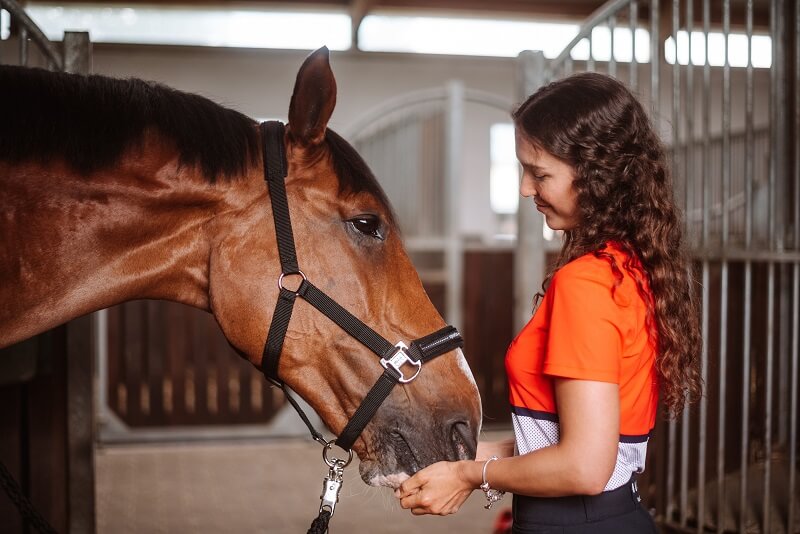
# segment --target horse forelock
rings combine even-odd
[[[367,164],[356,150],[343,138],[329,128],[326,133],[326,139],[334,169],[339,181],[339,195],[355,194],[364,192],[372,196],[384,206],[389,219],[389,223],[396,226],[396,217],[385,192]]]
[[[198,167],[207,181],[214,182],[218,178],[232,178],[244,174],[248,167],[260,161],[259,137],[255,121],[238,112],[223,107],[199,95],[182,92],[159,84],[138,79],[118,79],[95,75],[82,75],[50,72],[42,69],[0,65],[0,98],[12,104],[4,110],[0,126],[0,159],[14,163],[30,160],[62,159],[79,173],[86,174],[118,164],[126,150],[141,141],[148,129],[154,129],[176,145],[180,164]]]

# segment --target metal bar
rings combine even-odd
[[[719,382],[718,401],[719,403],[717,453],[717,514],[716,521],[718,533],[722,533],[724,520],[725,468],[725,429],[726,407],[725,402],[727,390],[726,384],[727,362],[726,356],[727,352],[728,294],[728,283],[729,265],[727,261],[723,261],[721,265],[720,308],[720,323],[719,330],[720,334],[719,347],[719,369],[718,378]]]
[[[587,70],[591,72],[595,70],[595,64],[593,46],[593,32],[592,30],[587,38],[588,42],[589,55],[587,63]]]
[[[659,0],[652,0],[650,8],[651,16],[651,41],[650,45],[651,61],[651,103],[653,118],[654,122],[659,114],[659,99],[660,79],[659,72],[661,55],[659,19]]]
[[[684,410],[681,419],[681,442],[680,446],[681,454],[680,479],[680,523],[681,527],[685,527],[688,519],[689,469],[689,410]]]
[[[711,87],[710,78],[709,45],[710,21],[710,0],[703,0],[703,23],[704,45],[703,88],[703,126],[702,130],[703,144],[703,160],[704,176],[702,224],[702,242],[705,250],[709,245],[710,237],[710,228],[709,224],[710,214],[711,192],[710,128]]]
[[[710,247],[707,249],[690,249],[691,257],[699,260],[720,261],[741,261],[766,262],[778,264],[792,264],[800,261],[800,251],[787,251],[749,250],[734,248],[721,249],[717,247]]]
[[[798,375],[800,371],[798,353],[798,341],[800,324],[798,320],[800,293],[800,264],[795,262],[793,272],[792,311],[793,320],[791,356],[792,363],[791,370],[790,400],[789,457],[789,475],[788,490],[789,500],[787,514],[787,532],[791,532],[792,527],[795,523],[795,500],[792,496],[796,495],[795,490],[797,483],[796,477],[797,455],[798,383]],[[798,165],[799,153],[795,152],[795,202],[798,200],[797,188],[800,183],[800,165]],[[797,204],[795,204],[795,223],[797,220]],[[798,17],[798,30],[800,30],[800,17]],[[795,242],[797,245],[797,233],[795,233]],[[796,115],[795,120],[796,127],[798,123]]]
[[[630,0],[613,0],[605,3],[591,14],[586,21],[581,27],[578,33],[562,51],[556,58],[551,61],[551,72],[555,72],[566,60],[569,56],[574,47],[584,39],[590,36],[591,32],[595,27],[604,22],[611,16],[616,14],[629,5]],[[658,7],[658,0],[653,0],[656,7]]]
[[[789,485],[787,494],[790,496],[787,513],[787,531],[791,532],[796,520],[795,500],[790,497],[796,494],[797,480],[796,468],[797,464],[798,377],[800,373],[799,339],[800,323],[798,316],[800,312],[800,262],[795,262],[793,271],[792,312],[793,321],[791,355],[790,415],[789,444]],[[793,168],[794,166],[794,248],[796,252],[800,247],[800,6],[795,4],[794,8],[795,12],[794,39],[795,46],[794,55],[794,125],[793,129],[795,142]]]
[[[23,26],[20,28],[19,37],[19,64],[23,66],[28,66],[28,33],[27,28]]]
[[[615,54],[615,42],[616,20],[616,16],[611,16],[608,20],[608,26],[610,34],[610,54],[609,69],[608,74],[613,77],[617,77],[617,66]]]
[[[685,143],[687,148],[685,158],[685,180],[686,184],[685,197],[686,214],[691,213],[693,208],[693,196],[690,192],[690,183],[694,191],[694,111],[694,74],[692,62],[692,51],[693,11],[693,1],[688,1],[686,5],[686,31],[688,35],[688,59],[685,76],[686,80],[685,113],[685,122],[686,128]],[[686,235],[694,242],[692,229],[687,215],[686,220]]]
[[[448,322],[458,327],[463,327],[462,318],[462,301],[463,257],[462,244],[458,230],[460,212],[458,208],[461,188],[460,179],[460,165],[463,147],[464,99],[464,88],[461,82],[454,81],[449,84],[446,121],[446,127],[445,188],[447,200],[445,211],[447,215],[446,233],[447,239],[445,260],[448,279],[446,294],[446,312]]]
[[[631,0],[629,10],[629,25],[631,36],[631,58],[629,74],[629,84],[634,92],[638,92],[638,64],[636,54],[636,31],[638,24],[638,0]]]
[[[680,144],[680,115],[679,111],[680,105],[680,65],[678,59],[678,38],[679,26],[680,0],[672,0],[672,36],[674,47],[675,59],[672,68],[672,147],[671,166],[673,174],[678,173],[678,155]],[[686,176],[683,176],[684,191],[688,193],[688,181]],[[684,147],[684,151],[688,152],[688,145]]]
[[[63,65],[57,49],[53,43],[49,41],[42,31],[38,27],[30,18],[22,7],[16,1],[10,0],[0,0],[0,6],[9,12],[12,19],[16,19],[21,28],[27,28],[30,33],[30,37],[39,47],[47,59],[48,65],[52,65],[59,70],[63,70]]]
[[[752,316],[751,312],[752,302],[752,262],[745,262],[745,275],[743,333],[742,394],[742,415],[740,469],[741,480],[739,498],[739,529],[743,532],[746,528],[748,507],[747,502],[749,451],[749,417],[751,342]],[[748,62],[746,74],[745,107],[745,226],[745,249],[750,250],[752,243],[753,208],[752,193],[754,178],[753,154],[754,150],[753,119],[753,75],[752,52],[753,18],[753,0],[748,0],[746,7],[746,30],[748,46]]]
[[[703,98],[702,135],[703,140],[702,161],[703,166],[701,199],[702,205],[701,234],[702,250],[707,250],[710,238],[709,220],[711,196],[710,191],[711,183],[710,136],[710,69],[708,43],[708,39],[710,24],[710,0],[703,0],[704,64],[703,68],[702,89]],[[700,430],[698,460],[698,532],[701,532],[705,524],[705,500],[707,440],[708,399],[705,394],[700,400]],[[707,384],[709,354],[708,341],[710,330],[710,319],[709,315],[710,301],[710,267],[708,259],[703,259],[702,266],[703,285],[702,290],[702,322],[701,326],[703,335],[701,359],[703,382]],[[692,257],[698,257],[696,253]]]
[[[674,420],[669,420],[668,425],[667,471],[666,491],[667,495],[667,500],[665,517],[667,522],[671,522],[673,520],[675,505],[675,487],[676,439],[676,424]]]
[[[545,241],[543,235],[543,218],[531,202],[520,202],[517,214],[517,226],[518,230],[517,250],[514,256],[514,323],[515,331],[519,330],[530,320],[532,299],[540,287],[545,275]],[[518,65],[522,74],[517,78],[522,82],[516,91],[520,101],[526,96],[531,94],[544,84],[545,69],[546,61],[542,52],[526,51],[519,55]]]
[[[705,489],[707,440],[708,398],[704,394],[700,400],[699,414],[698,457],[698,491],[697,514],[698,524],[697,531],[701,533],[705,522]],[[710,289],[710,267],[708,261],[702,261],[702,286],[701,323],[702,341],[701,364],[701,376],[704,384],[707,383],[708,373],[708,340],[710,328],[709,319]]]
[[[723,259],[721,277],[720,327],[719,376],[719,407],[717,465],[717,532],[722,532],[724,524],[725,468],[725,446],[727,381],[727,342],[728,322],[729,262]],[[729,215],[728,202],[730,194],[730,159],[731,95],[729,51],[730,17],[730,0],[723,0],[723,22],[724,54],[722,104],[722,153],[721,200],[722,212],[721,245],[722,250],[727,249],[729,238]]]
[[[764,452],[765,456],[764,471],[763,518],[763,527],[762,532],[770,532],[771,488],[772,429],[772,420],[773,414],[772,407],[773,385],[774,351],[774,339],[775,319],[774,315],[775,263],[770,263],[768,267],[767,296],[767,317],[765,391],[765,415],[764,438]]]
[[[730,215],[729,208],[731,173],[731,92],[731,71],[729,59],[730,15],[730,0],[723,0],[723,24],[724,50],[725,58],[723,68],[722,117],[722,173],[721,188],[722,224],[721,233],[723,249],[728,245],[730,230]]]

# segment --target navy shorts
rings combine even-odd
[[[658,533],[655,524],[648,511],[642,506],[635,479],[619,488],[593,496],[574,496],[550,498],[543,498],[515,495],[513,501],[513,534],[653,534]]]

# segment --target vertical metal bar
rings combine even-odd
[[[686,31],[688,35],[688,62],[686,68],[685,78],[686,95],[683,100],[685,104],[685,119],[686,131],[685,138],[686,148],[685,163],[686,195],[685,199],[686,227],[686,234],[693,244],[697,244],[693,235],[693,227],[691,223],[691,217],[694,207],[693,197],[694,187],[695,136],[694,127],[694,75],[692,59],[693,6],[694,2],[691,0],[686,3]]]
[[[610,34],[610,52],[609,69],[608,74],[613,77],[616,77],[617,73],[617,66],[615,54],[615,42],[616,20],[616,16],[611,16],[608,20],[608,26]]]
[[[676,422],[671,419],[668,423],[667,470],[667,489],[666,520],[669,524],[673,519],[675,508],[675,468],[676,458],[675,460],[677,446],[676,445]]]
[[[532,299],[540,287],[545,275],[545,242],[543,236],[543,218],[531,202],[520,202],[517,214],[517,250],[514,256],[514,319],[515,331],[519,330],[530,320]],[[517,90],[518,97],[520,101],[526,96],[531,94],[545,83],[546,61],[541,51],[524,51],[518,58],[518,67],[521,72],[518,78],[521,82]]]
[[[764,439],[764,452],[765,456],[764,471],[763,522],[762,532],[770,532],[771,488],[772,429],[772,422],[773,412],[772,408],[774,353],[774,336],[775,322],[774,314],[775,300],[774,296],[775,284],[775,263],[770,261],[768,269],[767,294],[767,317],[765,389],[765,416]]]
[[[447,206],[445,211],[447,214],[445,255],[448,280],[446,296],[446,310],[448,322],[458,327],[463,327],[462,318],[462,301],[461,297],[463,273],[463,254],[462,245],[459,233],[459,222],[460,212],[458,208],[461,188],[460,177],[460,165],[463,147],[464,89],[462,82],[454,81],[449,84],[448,89],[445,142],[446,155],[445,168]]]
[[[19,64],[22,66],[28,66],[28,31],[24,26],[20,28],[19,37]]]
[[[752,263],[749,258],[745,263],[744,313],[743,324],[742,400],[740,474],[741,478],[739,500],[739,529],[744,532],[747,521],[747,502],[749,451],[749,417],[751,342],[752,316]],[[746,31],[748,46],[748,60],[746,74],[745,108],[745,231],[744,248],[749,252],[752,246],[753,220],[753,201],[754,167],[753,160],[754,156],[753,115],[754,97],[752,51],[753,19],[753,0],[747,0],[746,11]]]
[[[572,74],[574,70],[573,60],[570,56],[564,63],[564,76],[568,76]]]
[[[638,92],[638,64],[636,54],[636,32],[638,24],[638,0],[631,0],[629,7],[629,25],[631,36],[631,57],[629,77],[629,86],[636,92]]]
[[[710,25],[710,0],[703,0],[704,63],[702,85],[702,136],[703,140],[702,159],[703,170],[702,175],[702,192],[701,240],[704,249],[708,249],[710,238],[710,227],[709,223],[711,192],[710,127],[710,70],[708,40]],[[704,395],[700,401],[700,429],[698,459],[698,532],[702,532],[705,524],[705,498],[707,442],[708,397]],[[710,300],[710,269],[709,260],[704,258],[702,265],[702,337],[701,371],[704,383],[707,383],[709,354],[708,339],[710,332],[710,320],[709,316]]]
[[[660,65],[661,53],[660,39],[659,16],[659,0],[652,0],[650,7],[651,19],[651,37],[650,41],[651,63],[651,102],[653,121],[655,122],[659,114]]]
[[[678,38],[679,26],[680,0],[672,0],[672,37],[674,46],[675,60],[672,67],[672,149],[671,166],[673,175],[678,174],[678,157],[680,146],[680,65],[678,59]],[[687,176],[684,175],[682,180],[684,187],[684,191],[688,191],[688,187]],[[682,150],[685,159],[688,149],[688,144],[686,144]],[[678,176],[674,176],[676,182],[678,182]]]
[[[795,501],[791,496],[796,495],[797,479],[796,471],[797,461],[798,377],[800,373],[799,340],[800,321],[797,317],[800,313],[800,264],[795,260],[793,271],[793,308],[792,315],[794,323],[792,329],[790,404],[789,461],[789,486],[788,491],[789,499],[787,515],[787,529],[790,533],[795,524]],[[794,38],[795,46],[794,57],[795,61],[794,68],[794,139],[795,143],[794,152],[794,251],[800,250],[800,6],[794,5],[795,17]]]
[[[680,65],[678,59],[678,41],[680,0],[672,0],[672,35],[674,47],[675,60],[672,67],[672,100],[671,104],[672,128],[672,144],[671,167],[676,183],[683,183],[684,191],[688,191],[688,178],[684,172],[682,177],[677,176],[679,171],[679,154],[683,154],[685,160],[688,150],[688,143],[681,147],[680,136]],[[679,521],[681,526],[685,527],[687,522],[689,481],[688,456],[689,439],[688,410],[683,413],[681,428],[680,456],[681,462],[679,476]],[[671,440],[670,447],[675,448],[675,443]],[[675,423],[669,429],[674,432]],[[674,465],[671,460],[670,466]],[[670,472],[674,469],[670,467]]]
[[[700,400],[699,414],[698,459],[698,510],[697,517],[698,521],[697,532],[703,532],[705,521],[705,495],[707,436],[707,419],[708,405],[707,396],[703,395]],[[704,258],[702,266],[702,303],[701,307],[702,315],[701,324],[702,342],[701,365],[701,375],[703,383],[707,383],[708,371],[708,338],[710,330],[709,319],[710,287],[710,274],[709,261]]]
[[[593,39],[594,27],[589,33],[587,37],[588,41],[589,55],[587,65],[587,71],[591,72],[595,71],[595,66],[593,46]]]
[[[681,454],[680,479],[680,507],[679,514],[681,527],[685,527],[688,519],[689,469],[689,430],[690,424],[689,409],[683,411],[681,419],[681,442],[680,446]]]
[[[771,0],[770,5],[770,33],[772,40],[772,65],[770,71],[770,112],[771,148],[768,187],[768,245],[770,250],[775,250],[776,226],[776,211],[775,196],[778,167],[780,160],[779,148],[780,124],[778,114],[780,109],[778,100],[781,93],[779,71],[782,67],[780,57],[781,35],[779,29],[779,21],[783,13],[783,2],[779,0]],[[768,268],[766,357],[764,451],[766,460],[764,465],[763,532],[770,532],[771,469],[772,443],[772,410],[774,351],[774,306],[775,262],[770,261]]]
[[[719,391],[719,410],[717,456],[717,532],[722,533],[724,523],[725,467],[726,409],[727,387],[727,346],[729,261],[723,257],[721,265],[720,310]],[[731,99],[729,51],[730,17],[730,0],[723,0],[723,23],[724,53],[722,107],[722,138],[721,220],[721,245],[724,256],[729,240],[729,213],[728,204],[730,193],[730,103]]]

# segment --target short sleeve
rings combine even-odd
[[[553,278],[548,292],[552,291],[550,326],[543,369],[544,374],[561,377],[608,382],[619,384],[623,342],[622,317],[620,309],[612,294],[612,281],[610,273],[606,273],[591,262],[579,260],[563,267]]]

